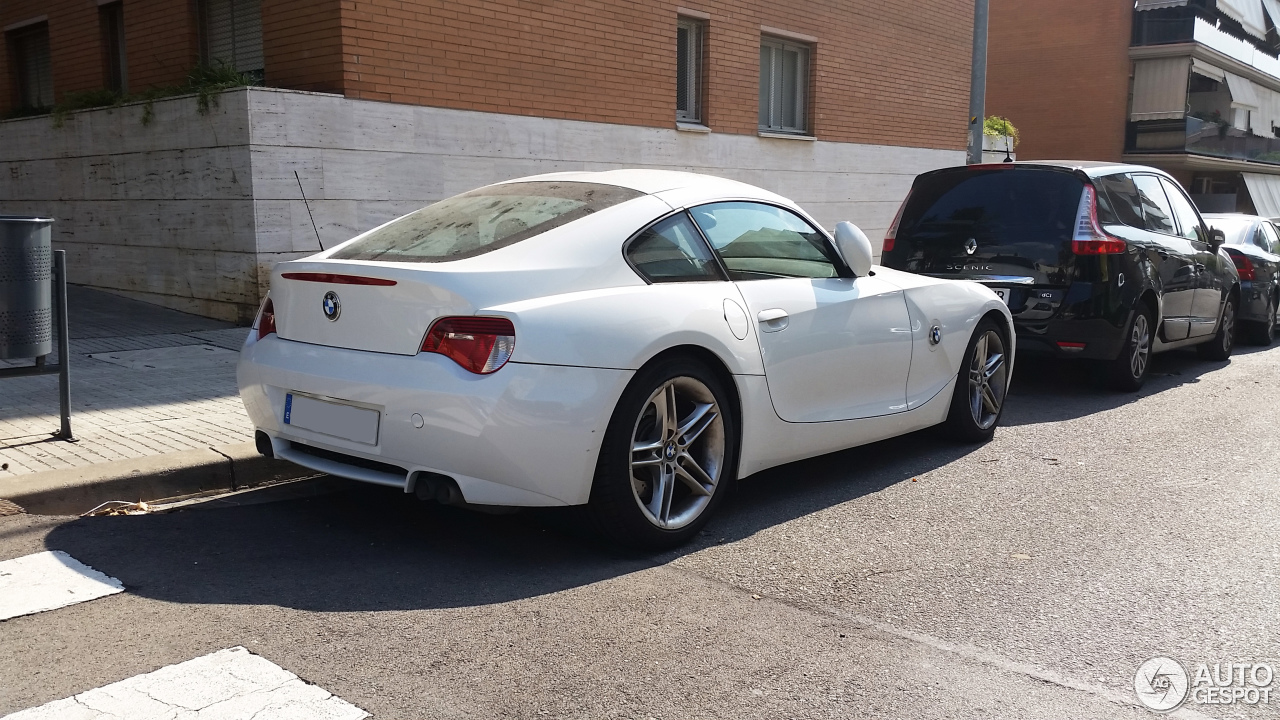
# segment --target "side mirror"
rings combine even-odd
[[[870,242],[865,234],[855,225],[846,221],[837,224],[835,230],[835,240],[838,250],[846,263],[857,277],[863,277],[869,275],[873,262],[873,252]]]
[[[1209,228],[1209,245],[1216,251],[1219,247],[1225,243],[1225,234],[1223,230],[1216,228]]]

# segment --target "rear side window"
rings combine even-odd
[[[1145,219],[1145,226],[1147,230],[1164,234],[1177,235],[1173,218],[1173,213],[1158,177],[1153,175],[1137,174],[1132,177],[1137,188]]]
[[[775,206],[751,202],[722,202],[692,208],[690,212],[735,281],[784,277],[823,278],[838,277],[838,272],[833,253],[822,234],[794,213]]]
[[[620,203],[642,196],[641,192],[616,186],[591,183],[537,181],[490,186],[449,198],[412,213],[370,233],[333,254],[334,259],[377,260],[399,262],[445,262],[477,256],[508,246]]]
[[[685,213],[679,213],[656,223],[639,234],[627,247],[626,256],[636,270],[652,282],[679,282],[723,280],[714,258],[694,225]]]
[[[1111,206],[1119,222],[1138,229],[1145,229],[1145,221],[1143,215],[1141,198],[1132,177],[1127,174],[1118,174],[1104,177],[1099,179],[1099,184],[1109,197]]]
[[[948,172],[922,178],[913,189],[903,213],[895,245],[909,254],[919,252],[929,256],[931,252],[960,253],[969,239],[993,253],[1024,258],[1029,263],[1039,261],[1056,267],[1064,243],[1071,242],[1084,182],[1072,173],[1032,168],[1011,168]]]

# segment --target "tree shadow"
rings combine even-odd
[[[648,569],[713,544],[740,539],[770,527],[882,489],[970,453],[977,448],[946,443],[927,431],[772,469],[740,482],[732,499],[693,542],[677,550],[653,555],[623,552],[587,530],[582,509],[569,508],[493,516],[422,503],[398,490],[338,480],[332,492],[259,504],[196,506],[181,511],[139,516],[81,518],[50,532],[45,543],[121,580],[130,593],[174,603],[273,605],[315,611],[375,611],[478,606],[544,595]]]

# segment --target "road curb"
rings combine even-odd
[[[90,465],[85,467],[41,472],[0,480],[0,498],[11,501],[31,514],[74,515],[86,512],[105,502],[119,500],[132,502],[167,500],[214,492],[235,490],[316,475],[314,471],[281,460],[265,458],[257,453],[254,443],[249,442]]]

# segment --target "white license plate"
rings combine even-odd
[[[1009,290],[1004,288],[991,288],[1001,301],[1007,305],[1009,301]]]
[[[344,404],[324,401],[307,396],[287,393],[283,418],[284,425],[370,445],[377,445],[380,416],[379,411]]]

